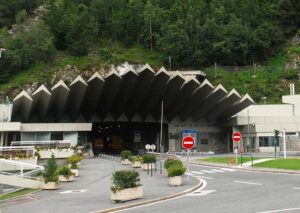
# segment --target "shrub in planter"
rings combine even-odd
[[[139,156],[134,156],[129,160],[131,160],[133,164],[132,163],[133,168],[140,168],[141,166],[141,164],[143,160],[143,158]]]
[[[169,166],[167,170],[168,174],[168,175],[170,178],[170,185],[175,186],[180,186],[182,182],[181,177],[184,173],[185,173],[186,169],[183,165],[178,164],[174,164],[170,166]]]
[[[142,156],[143,160],[143,164],[142,166],[143,170],[148,170],[155,169],[156,156],[153,154],[148,154],[150,153],[146,154],[145,154]]]
[[[81,160],[81,156],[80,156],[76,154],[74,155],[73,155],[67,159],[67,161],[70,165],[71,172],[74,173],[75,176],[78,176],[79,174],[78,168],[78,164]]]
[[[59,167],[58,171],[59,177],[59,181],[65,182],[69,182],[74,181],[74,175],[69,167],[70,166],[64,165],[63,165]]]
[[[174,165],[178,165],[183,166],[183,165],[182,161],[176,159],[172,159],[170,158],[166,160],[164,164],[165,169],[167,169],[172,166]]]
[[[125,201],[139,198],[143,196],[143,192],[142,187],[140,182],[139,173],[133,170],[121,170],[113,173],[112,180],[111,195],[111,199],[118,202],[119,201]]]
[[[42,186],[43,189],[57,189],[58,187],[59,180],[58,177],[58,171],[57,173],[58,167],[57,162],[53,154],[52,154],[50,159],[49,159],[44,167],[44,171],[43,171],[42,175],[44,179],[44,183]]]
[[[129,159],[133,156],[132,152],[128,150],[123,150],[120,155],[121,156],[122,164],[125,165],[130,165],[131,163]]]

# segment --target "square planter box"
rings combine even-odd
[[[173,186],[181,186],[182,182],[182,177],[180,176],[173,176],[175,177],[170,177],[170,185]]]
[[[125,189],[120,191],[115,192],[111,192],[111,200],[118,202],[122,202],[135,199],[141,198],[143,195],[143,187],[141,186],[138,187]]]
[[[43,185],[40,187],[45,190],[54,190],[59,188],[59,184],[54,182],[50,182],[46,183],[45,182],[41,184]]]
[[[71,172],[75,174],[74,175],[76,178],[79,174],[79,170],[77,169],[71,169]]]
[[[139,161],[135,161],[135,163],[134,161],[132,165],[133,167],[134,168],[140,168],[141,166],[141,162]]]
[[[145,163],[143,164],[142,165],[142,169],[147,171],[148,170],[152,170],[150,169],[154,170],[155,168],[155,163],[151,163],[147,164],[149,163]]]
[[[122,165],[131,165],[132,164],[131,161],[130,161],[127,159],[121,161],[122,163]]]
[[[64,177],[66,176],[60,175],[59,176],[59,181],[62,182],[70,182],[74,181],[74,176],[73,175],[68,178]]]

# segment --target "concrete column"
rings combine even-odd
[[[259,152],[259,138],[257,135],[255,138],[255,152]]]
[[[0,132],[0,146],[4,146],[4,133],[2,132]]]

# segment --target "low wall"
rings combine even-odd
[[[55,158],[67,158],[73,155],[74,154],[74,150],[70,149],[65,149],[57,150],[59,149],[56,149],[52,150],[40,150],[39,153],[41,157],[41,159],[46,159],[51,158],[52,153],[54,154]]]
[[[16,171],[20,170],[20,166],[8,164],[1,163],[0,166],[0,171]],[[37,165],[37,157],[30,159],[13,159],[16,161],[30,164]],[[24,170],[32,170],[32,167],[28,167],[24,166],[23,169]]]

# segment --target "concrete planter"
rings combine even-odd
[[[150,164],[146,163],[143,163],[142,165],[142,169],[147,171],[148,170],[152,170],[150,169],[154,170],[155,168],[155,163],[148,163]]]
[[[44,177],[42,176],[38,176],[37,175],[36,180],[40,181],[44,181]]]
[[[79,170],[77,169],[71,169],[71,172],[75,174],[74,175],[76,178],[79,174]]]
[[[56,149],[51,149],[47,150],[40,150],[39,153],[41,157],[41,159],[46,159],[51,158],[52,153],[54,154],[55,158],[67,158],[73,155],[74,154],[74,150],[72,149],[60,149],[62,150]]]
[[[73,175],[69,176],[69,178],[66,177],[62,175],[59,175],[59,181],[62,182],[71,182],[75,180],[73,179],[75,179]]]
[[[132,164],[131,161],[130,161],[127,159],[121,161],[122,163],[122,165],[131,165]]]
[[[125,189],[120,191],[115,192],[111,192],[111,200],[118,202],[122,202],[135,199],[141,198],[143,195],[143,187],[141,186],[138,187]]]
[[[134,161],[132,165],[134,169],[135,168],[140,168],[141,166],[141,162],[139,161]]]
[[[170,185],[173,186],[181,186],[182,184],[182,177],[180,176],[173,176],[175,177],[170,177]]]
[[[43,183],[41,187],[42,189],[47,190],[55,190],[59,188],[59,184],[54,182],[49,182],[47,183]]]

